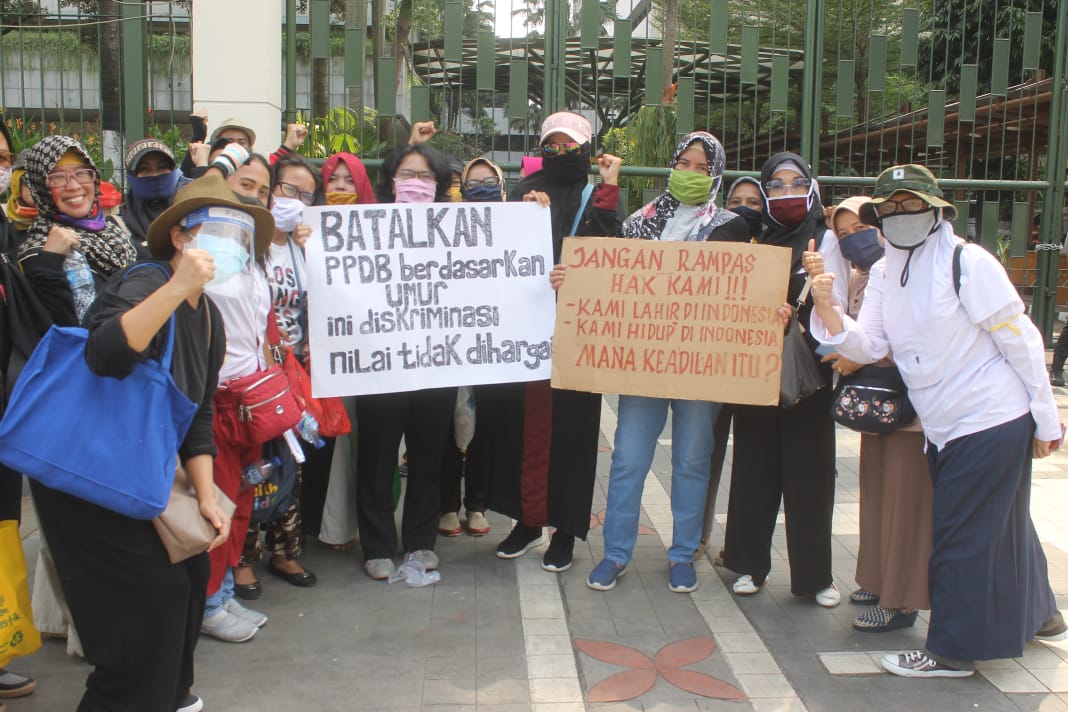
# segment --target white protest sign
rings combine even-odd
[[[549,210],[532,203],[423,203],[311,207],[304,211],[304,222],[314,230],[306,245],[312,387],[316,397],[399,392],[426,388],[540,380],[550,378],[551,341],[555,316],[555,295],[547,279],[553,263]]]

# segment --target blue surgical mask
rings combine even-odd
[[[762,214],[755,210],[746,206],[740,205],[730,209],[730,210],[744,219],[748,226],[751,237],[755,238],[759,238],[763,229]]]
[[[224,237],[206,233],[203,228],[193,239],[189,246],[205,250],[211,254],[214,261],[215,276],[207,285],[214,285],[221,284],[245,270],[249,263],[249,254],[239,241],[231,237]]]
[[[839,240],[839,247],[843,255],[859,269],[863,271],[868,271],[874,263],[883,257],[884,249],[878,239],[878,230],[874,228],[867,228],[843,237]]]
[[[502,198],[500,186],[488,186],[480,185],[470,189],[466,188],[462,190],[464,200],[472,202],[501,202]]]
[[[173,170],[166,173],[153,176],[138,177],[131,174],[127,176],[131,191],[135,197],[141,200],[158,200],[171,198],[175,193],[180,175],[178,171]]]

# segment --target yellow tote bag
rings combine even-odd
[[[27,583],[27,568],[17,522],[13,520],[0,521],[0,668],[4,667],[14,657],[32,654],[40,648],[40,636],[33,622],[30,593]]]

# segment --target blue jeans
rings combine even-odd
[[[234,577],[233,568],[229,567],[225,574],[219,589],[215,592],[207,596],[204,616],[209,617],[223,610],[227,602],[234,597]]]
[[[710,473],[710,461],[714,443],[713,428],[721,403],[619,395],[618,419],[610,472],[607,508],[604,527],[605,557],[619,566],[629,564],[637,538],[642,494],[645,478],[651,465],[658,438],[665,425],[669,404],[672,410],[672,464],[671,505],[674,523],[672,544],[668,551],[669,562],[691,563],[700,541],[703,513]]]

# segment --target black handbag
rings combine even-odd
[[[916,413],[908,397],[908,390],[896,366],[868,365],[849,375],[840,378],[832,399],[832,416],[835,422],[855,431],[870,433],[888,433],[907,425],[915,419]]]
[[[784,335],[779,405],[784,409],[792,408],[821,389],[829,385],[827,376],[817,361],[814,353],[804,335],[804,329],[797,316],[798,310],[807,297],[811,280],[807,280]]]

